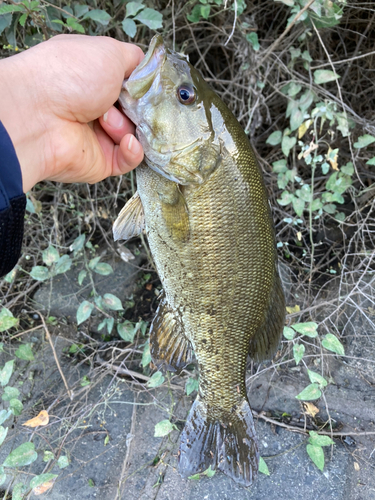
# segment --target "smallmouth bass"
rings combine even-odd
[[[145,162],[136,169],[138,191],[123,208],[113,227],[115,239],[129,239],[145,230],[158,273],[163,286],[163,294],[150,330],[150,348],[153,361],[159,369],[179,372],[192,361],[193,351],[197,360],[200,378],[198,394],[181,435],[179,454],[179,471],[183,478],[205,470],[210,466],[220,470],[242,485],[249,486],[258,472],[259,452],[252,415],[247,396],[245,380],[247,354],[257,361],[270,357],[277,349],[285,319],[285,301],[278,272],[274,233],[270,210],[261,172],[246,135],[233,115],[184,56],[166,48],[158,34],[152,40],[145,58],[124,84],[119,100],[124,113],[136,124],[138,137],[145,151]]]

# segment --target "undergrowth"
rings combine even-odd
[[[248,135],[263,170],[275,221],[277,244],[288,305],[287,325],[280,350],[271,364],[254,367],[249,380],[268,370],[303,365],[306,377],[306,389],[296,397],[304,402],[321,400],[330,414],[323,392],[331,381],[328,355],[346,356],[346,363],[356,363],[362,356],[350,356],[351,340],[359,324],[364,335],[374,332],[374,220],[375,136],[373,76],[375,11],[372,4],[322,0],[237,1],[207,0],[182,2],[164,1],[149,2],[105,1],[71,2],[26,0],[20,3],[7,2],[0,7],[0,33],[3,57],[10,56],[59,33],[81,33],[110,36],[139,44],[145,51],[155,30],[159,30],[167,44],[185,53],[231,109]],[[23,254],[16,268],[0,282],[2,347],[8,361],[32,360],[32,342],[20,342],[23,332],[38,330],[58,332],[56,318],[50,316],[47,304],[43,311],[34,309],[33,295],[42,283],[51,285],[60,275],[66,275],[80,287],[78,308],[72,327],[76,332],[67,355],[89,365],[92,370],[77,388],[81,391],[90,390],[96,377],[110,372],[122,377],[137,391],[149,391],[158,386],[177,388],[180,378],[167,379],[152,366],[147,339],[147,327],[155,311],[160,287],[144,240],[119,246],[113,242],[111,227],[120,209],[135,190],[132,174],[121,179],[108,179],[96,185],[67,185],[44,182],[36,186],[28,195]],[[118,297],[109,289],[100,294],[96,289],[95,275],[106,276],[113,272],[110,262],[120,259],[139,269],[138,290],[134,296]],[[10,364],[3,364],[1,383],[5,388],[6,409],[0,415],[0,424],[24,416],[18,388],[9,385],[11,379]],[[310,411],[312,422],[307,452],[321,470],[324,464],[322,447],[332,443],[317,433],[322,429]],[[175,429],[173,405],[164,407],[169,418],[157,424],[155,436],[166,436]],[[194,394],[198,386],[196,370],[192,367],[184,372],[183,386],[187,395]],[[40,483],[19,488],[20,494],[56,479],[54,474]],[[137,299],[147,293],[146,306],[137,307]],[[136,266],[132,260],[137,252],[143,254]],[[323,428],[333,430],[333,425],[329,418]],[[57,464],[57,457],[53,454],[47,464]],[[3,475],[13,466],[5,462]],[[34,457],[29,442],[28,457]],[[315,360],[314,371],[308,362]]]

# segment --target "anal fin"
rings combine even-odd
[[[191,363],[193,355],[191,345],[184,333],[184,327],[180,318],[169,306],[163,291],[163,295],[150,329],[150,351],[153,362],[158,368],[164,371],[168,370],[179,373],[185,367]]]
[[[113,233],[115,241],[120,239],[127,240],[135,236],[140,235],[145,227],[145,220],[143,208],[141,200],[137,191],[121,210],[113,226]]]

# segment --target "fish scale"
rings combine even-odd
[[[144,60],[125,84],[120,100],[123,109],[137,126],[137,134],[145,151],[145,162],[137,170],[137,193],[124,208],[114,226],[115,237],[126,239],[137,234],[144,228],[163,288],[161,300],[150,330],[150,349],[153,361],[159,369],[179,372],[192,361],[194,352],[199,368],[199,385],[198,394],[181,435],[179,454],[179,472],[184,477],[203,471],[210,466],[222,471],[244,486],[251,484],[258,470],[259,454],[253,419],[246,392],[245,375],[248,353],[257,361],[271,356],[279,343],[285,315],[284,297],[278,272],[274,233],[269,205],[260,169],[246,135],[233,115],[184,57],[164,47],[161,37],[154,37]],[[196,94],[192,104],[186,105],[178,100],[179,88]]]

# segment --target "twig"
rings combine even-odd
[[[43,315],[38,311],[35,311],[39,314],[43,324],[46,334],[48,340],[50,344],[54,357],[56,364],[64,384],[68,394],[70,400],[73,400],[73,394],[71,390],[70,390],[63,372],[60,365],[50,334],[44,319]]]
[[[234,4],[235,14],[234,20],[231,33],[230,34],[227,40],[224,45],[224,46],[228,46],[227,45],[231,39],[233,37],[236,25],[237,19],[237,0],[234,0]]]

